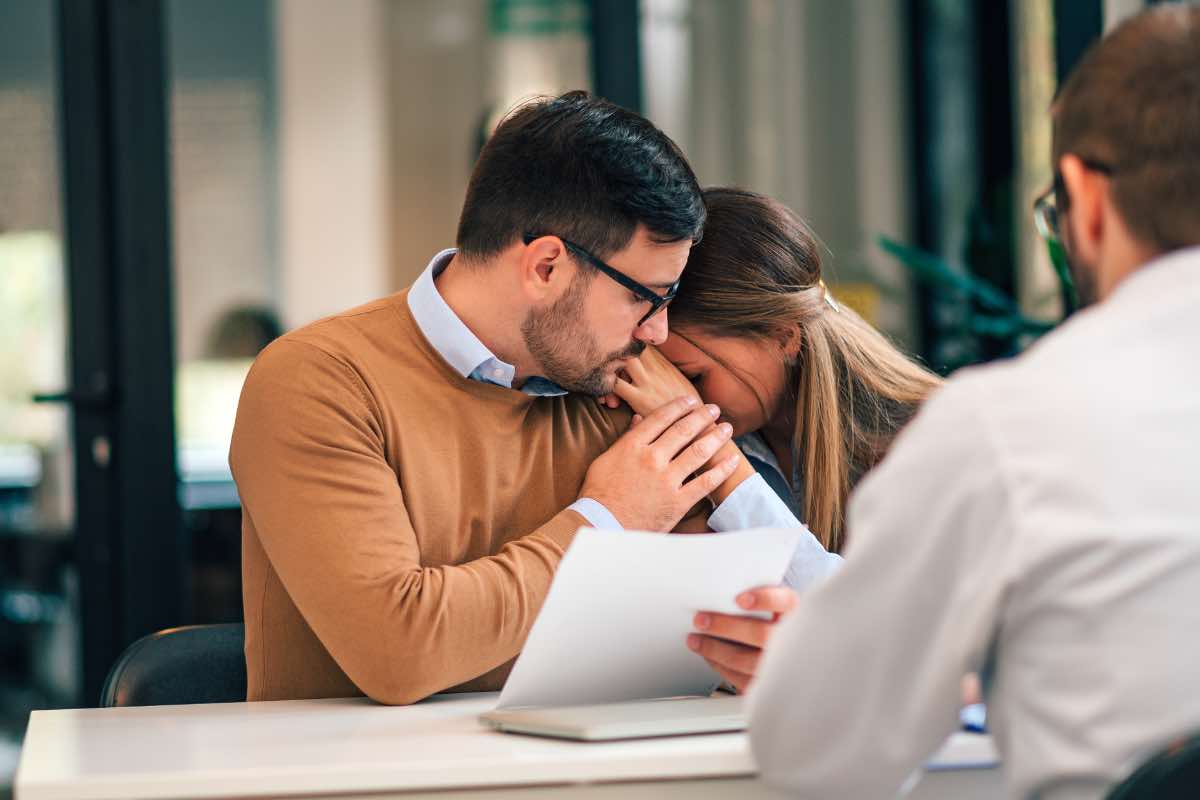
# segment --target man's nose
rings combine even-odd
[[[634,338],[654,346],[660,346],[668,337],[668,309],[664,308],[649,319],[635,330]]]

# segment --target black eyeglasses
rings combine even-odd
[[[1061,212],[1066,210],[1068,198],[1061,173],[1056,171],[1051,185],[1035,199],[1033,207],[1035,226],[1046,243],[1051,264],[1058,278],[1063,299],[1064,311],[1068,316],[1079,307],[1078,293],[1069,268],[1061,236]],[[1089,169],[1111,176],[1115,171],[1112,166],[1098,160],[1081,158],[1082,163]]]
[[[557,236],[569,252],[582,259],[625,288],[631,291],[644,301],[651,304],[651,308],[637,323],[638,328],[644,324],[673,300],[677,294],[680,282],[676,281],[669,287],[664,295],[659,294],[606,263],[583,248],[561,237]],[[526,246],[539,238],[553,234],[540,234],[527,233],[522,237]]]
[[[1035,199],[1033,208],[1035,225],[1041,236],[1049,242],[1061,243],[1061,212],[1066,209],[1068,199],[1061,173],[1056,171],[1051,185]],[[1098,160],[1081,158],[1082,163],[1089,169],[1110,176],[1115,172],[1113,166]]]

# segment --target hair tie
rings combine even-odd
[[[825,301],[834,312],[840,313],[841,309],[838,303],[833,298],[831,293],[823,279],[819,279],[818,284],[823,292],[823,296]]]

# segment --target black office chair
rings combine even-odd
[[[112,667],[105,681],[100,702],[101,707],[187,704],[244,701],[246,697],[246,667],[244,653],[244,624],[221,624],[191,626],[168,629],[145,636],[128,647]]]
[[[1200,733],[1175,741],[1149,759],[1110,792],[1106,800],[1142,800],[1150,798],[1157,800],[1172,800],[1197,797],[1200,793]]]

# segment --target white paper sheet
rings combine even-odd
[[[702,610],[742,614],[734,598],[745,589],[781,582],[799,536],[808,534],[800,529],[761,529],[729,533],[668,535],[628,531],[603,531],[585,528],[577,534],[560,564],[546,600],[498,701],[500,708],[591,704],[710,693],[720,682],[719,676],[685,645],[695,612]]]
[[[993,768],[999,765],[1000,760],[992,737],[987,734],[963,732],[954,732],[924,765],[926,771]]]

